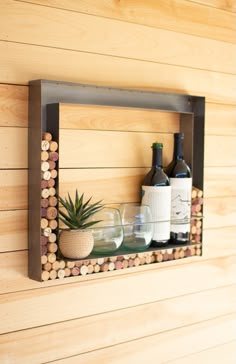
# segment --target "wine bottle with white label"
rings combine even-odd
[[[192,180],[190,167],[187,164],[184,159],[183,145],[184,141],[184,133],[174,133],[174,152],[173,159],[166,169],[166,172],[170,180],[171,190],[171,230],[170,234],[171,238],[171,242],[176,243],[188,243],[190,236],[190,229],[191,207],[191,200]]]
[[[170,237],[170,226],[171,204],[171,189],[169,179],[163,170],[162,159],[162,155],[163,143],[153,143],[152,146],[153,153],[152,158],[152,168],[144,178],[142,185],[142,204],[145,204],[149,206],[152,214],[153,228],[153,236],[151,245],[156,247],[161,246],[168,244]]]

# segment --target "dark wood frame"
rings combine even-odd
[[[90,85],[43,80],[35,80],[29,82],[29,108],[28,161],[29,165],[28,182],[29,188],[28,192],[29,210],[29,217],[28,221],[29,231],[28,235],[29,245],[29,277],[33,279],[41,281],[42,266],[41,265],[41,252],[40,241],[41,229],[40,225],[41,217],[41,210],[40,206],[41,198],[41,149],[42,132],[49,131],[54,135],[54,140],[58,141],[59,137],[58,118],[58,103],[89,104],[112,106],[117,106],[152,109],[170,112],[178,112],[180,115],[180,131],[186,133],[185,154],[187,162],[191,167],[193,176],[193,185],[203,191],[204,151],[204,129],[205,107],[205,97],[159,92],[152,92],[140,90],[123,89],[104,87],[99,87],[95,85]]]

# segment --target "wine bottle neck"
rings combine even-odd
[[[163,165],[162,164],[162,148],[156,148],[158,149],[153,148],[153,154],[152,163],[152,167],[157,168],[158,168],[162,169]]]
[[[182,160],[184,159],[183,142],[183,138],[175,137],[174,142],[174,150],[173,159],[176,160]]]

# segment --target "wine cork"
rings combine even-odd
[[[86,275],[88,272],[88,266],[86,265],[82,265],[80,268],[80,274],[82,275]]]
[[[48,207],[47,210],[46,217],[50,220],[55,220],[55,219],[57,216],[57,209],[54,207]]]
[[[41,188],[42,190],[47,188],[48,186],[48,181],[47,181],[43,179],[41,181]]]
[[[48,199],[44,199],[46,198],[42,199],[41,200],[41,207],[46,208],[48,207],[49,203]]]
[[[66,267],[70,268],[70,269],[74,267],[75,266],[75,262],[71,261],[67,261],[66,263]]]
[[[49,236],[52,232],[51,228],[49,227],[45,227],[47,228],[43,229],[43,234],[45,237],[49,237]]]
[[[83,265],[83,261],[75,261],[75,266],[80,267]]]
[[[47,216],[47,209],[45,208],[41,208],[41,217],[44,218]]]
[[[50,171],[45,171],[47,172],[42,172],[41,174],[41,178],[44,180],[48,181],[51,177],[51,175]]]
[[[90,259],[90,264],[94,266],[95,265],[97,264],[97,259]]]
[[[55,180],[52,178],[50,178],[47,182],[48,189],[49,188],[56,186],[55,185]]]
[[[151,262],[151,256],[149,255],[148,254],[145,258],[146,264],[150,264]]]
[[[63,279],[65,276],[65,270],[61,269],[59,269],[57,273],[57,275],[59,279]]]
[[[179,251],[176,250],[174,253],[174,259],[179,259]]]
[[[42,281],[46,281],[49,280],[50,275],[48,271],[43,270],[41,276]]]
[[[140,265],[144,265],[146,263],[146,259],[145,256],[141,256],[143,257],[140,257]]]
[[[41,161],[48,161],[49,155],[50,154],[46,151],[41,151]]]
[[[140,264],[140,258],[138,257],[137,256],[134,260],[134,266],[139,266]]]
[[[97,260],[97,264],[102,265],[104,262],[104,258],[98,258]]]
[[[43,245],[41,245],[41,255],[46,255],[47,253],[47,246]]]
[[[128,265],[129,267],[133,267],[134,265],[134,260],[133,259],[129,259],[128,261]]]
[[[46,245],[48,241],[48,238],[46,236],[42,235],[41,234],[40,239],[41,245]]]
[[[95,265],[94,266],[94,272],[96,273],[100,272],[100,266],[101,265],[97,264]]]
[[[57,151],[58,147],[58,143],[55,141],[50,141],[49,144],[49,150],[53,152]]]
[[[109,267],[108,263],[103,263],[100,267],[102,272],[104,272],[108,271]]]
[[[57,238],[56,234],[55,233],[51,233],[48,238],[48,241],[51,243],[55,243]]]
[[[49,196],[49,190],[46,188],[42,190],[41,193],[41,197],[44,198],[48,198]]]
[[[109,271],[113,271],[115,269],[115,265],[114,262],[110,262],[108,265],[108,269]]]
[[[59,260],[58,262],[56,259],[56,261],[52,263],[52,269],[56,271],[59,270],[60,266]]]
[[[164,252],[163,256],[163,260],[166,261],[169,259],[169,254],[166,252]]]
[[[41,171],[44,172],[48,171],[49,169],[49,163],[47,161],[43,161],[42,163],[41,161]]]
[[[115,256],[113,257],[109,257],[109,261],[112,262],[113,262],[117,261],[117,257]]]
[[[53,270],[52,269],[49,273],[49,277],[52,281],[53,280],[57,278],[57,271]]]
[[[117,260],[115,263],[115,269],[118,270],[123,268],[122,262]]]
[[[53,187],[51,187],[47,190],[49,190],[49,196],[51,196],[52,197],[56,195],[56,189]]]
[[[185,256],[188,257],[192,256],[191,255],[191,251],[188,247],[185,252]]]
[[[48,252],[53,253],[57,252],[58,248],[57,244],[55,242],[51,242],[47,245],[48,251]]]
[[[51,160],[48,160],[49,156],[49,155],[47,152],[48,156],[47,160],[49,164],[49,170],[54,170],[56,167],[56,162]]]
[[[48,141],[48,142],[52,140],[52,134],[48,132],[43,132],[42,137],[42,139]]]
[[[160,253],[156,255],[156,261],[158,262],[162,262],[163,260],[163,255]]]
[[[71,273],[74,277],[75,276],[79,275],[80,271],[80,268],[78,267],[73,267],[71,271]]]
[[[51,177],[54,179],[57,177],[58,173],[56,169],[52,169],[50,172],[51,173]]]
[[[66,266],[66,264],[64,260],[60,260],[59,263],[60,269],[64,269]]]
[[[71,274],[71,269],[67,267],[64,269],[65,275],[65,277],[69,277]]]
[[[45,218],[41,218],[41,223],[40,223],[41,225],[41,229],[44,229],[48,227],[48,220]],[[45,236],[47,236],[46,234]]]
[[[55,253],[49,253],[48,252],[47,257],[48,262],[53,263],[56,261],[56,257]]]
[[[183,249],[181,249],[179,253],[179,257],[180,259],[185,257],[185,253]]]
[[[126,269],[129,265],[127,258],[126,260],[125,258],[122,262],[123,269]]]
[[[90,274],[94,272],[94,265],[90,264],[87,266],[88,270],[88,274]]]
[[[58,222],[57,221],[53,219],[54,220],[49,220],[48,224],[51,229],[54,230],[58,227]]]
[[[49,271],[52,269],[52,264],[48,262],[44,264],[43,267],[44,270]]]
[[[56,152],[49,152],[49,159],[55,162],[58,160],[59,156],[60,155]]]
[[[58,201],[56,197],[55,196],[51,196],[48,198],[49,206],[53,207],[57,206]]]
[[[41,258],[41,263],[42,265],[46,264],[48,260],[46,255],[42,255]]]
[[[49,142],[46,140],[42,140],[41,145],[41,149],[42,151],[46,151],[49,150]]]

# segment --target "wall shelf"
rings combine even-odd
[[[185,159],[192,169],[193,185],[203,191],[204,132],[205,97],[159,92],[151,92],[143,90],[120,89],[62,82],[43,80],[30,81],[29,94],[29,136],[28,140],[29,176],[29,278],[40,281],[48,279],[61,278],[65,277],[65,268],[70,269],[71,275],[91,273],[88,267],[92,265],[99,265],[96,270],[101,271],[120,269],[120,261],[127,261],[122,268],[131,267],[138,265],[154,263],[196,255],[202,255],[201,242],[196,242],[181,246],[173,246],[169,245],[164,249],[149,249],[143,253],[131,252],[119,256],[122,252],[109,257],[99,257],[91,256],[84,261],[76,262],[63,259],[56,253],[56,261],[61,262],[61,266],[57,265],[57,272],[61,271],[61,275],[46,273],[43,279],[43,265],[47,263],[42,259],[41,238],[41,143],[43,132],[49,132],[53,135],[53,139],[59,143],[59,149],[58,176],[55,187],[58,193],[61,183],[60,174],[61,162],[65,172],[67,168],[64,161],[61,157],[63,146],[61,149],[60,129],[61,105],[72,105],[100,106],[138,110],[160,111],[179,114],[179,130],[185,133]],[[79,168],[72,163],[68,168]],[[83,131],[85,134],[86,126]]]

